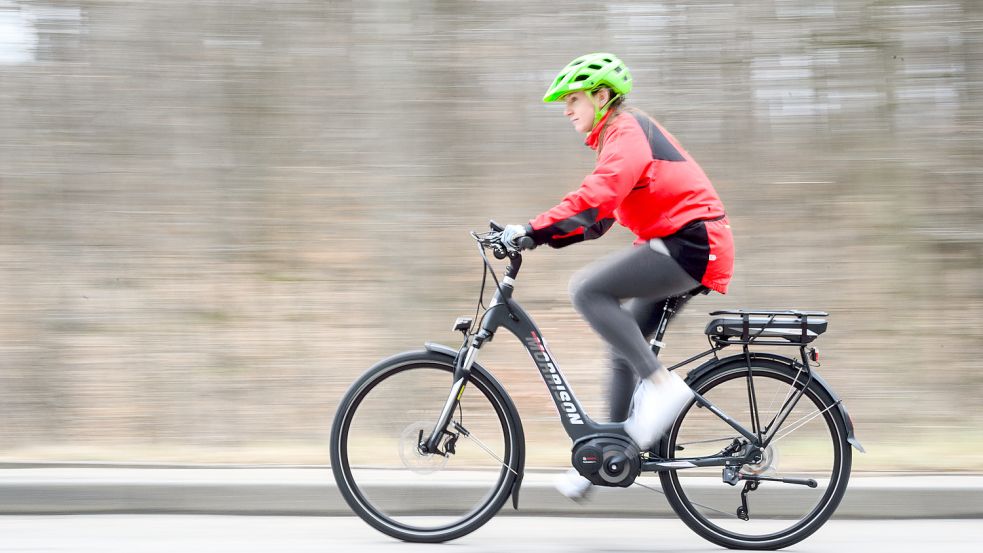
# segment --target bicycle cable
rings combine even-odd
[[[505,295],[500,283],[484,251],[484,247],[479,238],[478,243],[479,251],[484,263],[487,272],[491,274],[496,286],[505,306],[513,320],[518,320],[518,318],[512,310],[508,300]],[[473,231],[471,235],[477,236]]]
[[[479,293],[475,316],[473,317],[471,326],[468,330],[466,340],[475,334],[473,330],[475,326],[475,323],[479,321],[478,314],[482,308],[488,309],[484,305],[483,300],[484,292],[486,285],[488,269],[487,265],[483,265],[482,281]],[[480,242],[478,247],[481,248]]]

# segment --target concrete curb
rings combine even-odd
[[[239,515],[279,514],[284,515],[352,515],[338,491],[329,467],[277,468],[236,467],[171,467],[90,465],[50,466],[24,464],[20,468],[0,467],[0,514],[165,513],[209,513]],[[845,498],[835,514],[839,518],[983,518],[983,476],[866,475],[854,474]],[[598,488],[589,502],[577,504],[559,495],[551,486],[553,471],[526,471],[516,512],[508,503],[500,515],[535,515],[675,516],[663,495],[638,486],[625,489]],[[395,478],[381,483],[377,492],[397,500],[419,493]],[[464,473],[447,484],[441,498],[466,497],[475,480]],[[646,476],[638,481],[661,492],[658,478]]]

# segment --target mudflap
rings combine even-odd
[[[521,484],[523,477],[524,471],[519,473],[515,480],[513,484],[511,493],[512,501],[513,506],[514,510],[518,510],[519,493]]]

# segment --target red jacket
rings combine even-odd
[[[673,255],[690,274],[708,288],[725,293],[732,273],[733,259],[733,241],[722,202],[704,172],[669,132],[643,113],[622,112],[615,116],[610,111],[587,137],[586,144],[599,152],[594,171],[586,177],[579,188],[566,195],[558,205],[534,218],[527,227],[527,232],[537,244],[546,243],[558,247],[601,236],[617,221],[635,234],[639,243],[655,238],[662,238]]]

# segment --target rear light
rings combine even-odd
[[[817,349],[813,348],[810,348],[808,355],[809,359],[814,362],[819,362],[820,355]]]

